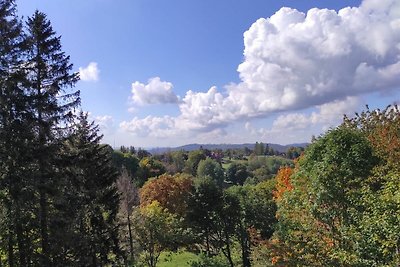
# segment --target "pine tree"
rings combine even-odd
[[[119,206],[119,196],[116,186],[116,181],[118,176],[118,172],[112,164],[111,154],[107,147],[99,144],[102,137],[98,135],[98,126],[93,123],[88,122],[87,114],[81,113],[74,133],[69,140],[67,145],[72,161],[70,166],[72,166],[71,173],[74,177],[74,184],[73,193],[75,197],[75,201],[78,205],[74,207],[76,214],[74,218],[74,230],[77,235],[77,241],[72,250],[75,257],[75,261],[84,266],[103,266],[113,261],[109,256],[113,254],[116,256],[120,256],[118,244],[118,231],[116,219]]]
[[[69,62],[69,58],[61,49],[60,37],[56,36],[49,21],[43,13],[36,11],[32,17],[28,18],[27,25],[27,55],[24,70],[29,80],[28,93],[31,105],[30,110],[32,127],[36,134],[34,141],[35,147],[33,151],[35,168],[34,172],[36,189],[39,195],[39,211],[37,215],[40,227],[41,258],[41,266],[50,266],[52,259],[50,250],[59,247],[58,240],[51,241],[50,230],[57,231],[57,224],[52,226],[55,212],[57,208],[55,204],[60,192],[60,183],[62,179],[58,174],[61,158],[57,158],[65,133],[63,126],[67,125],[72,116],[72,110],[80,103],[79,92],[66,93],[67,88],[74,86],[79,78],[77,73],[72,73],[72,66]]]
[[[0,200],[3,216],[0,222],[0,249],[5,252],[9,266],[26,266],[32,251],[32,243],[28,236],[29,228],[28,223],[31,218],[31,207],[32,191],[30,186],[29,163],[29,157],[28,148],[32,134],[31,127],[27,123],[27,98],[24,91],[25,75],[21,70],[22,60],[24,53],[22,24],[16,15],[16,8],[13,0],[2,0],[0,4]]]

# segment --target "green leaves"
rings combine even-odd
[[[198,165],[197,172],[197,177],[200,178],[208,178],[214,181],[220,186],[222,187],[222,186],[224,179],[224,172],[220,164],[210,158],[206,158],[205,160],[201,160]]]
[[[329,132],[310,146],[305,155],[300,162],[300,168],[304,176],[307,176],[310,180],[311,186],[309,189],[311,200],[313,206],[312,210],[316,218],[334,227],[337,219],[340,223],[347,223],[351,216],[347,211],[354,207],[354,199],[358,197],[357,192],[377,161],[373,154],[372,148],[365,137],[353,130],[344,128],[337,128]]]
[[[353,119],[345,118],[345,124],[328,132],[315,141],[308,147],[290,179],[293,189],[284,193],[278,203],[278,222],[275,235],[277,245],[272,247],[277,261],[288,265],[327,266],[397,266],[400,261],[398,251],[400,240],[400,190],[399,153],[400,121],[398,107],[389,107],[383,111],[367,111]]]
[[[185,230],[180,226],[181,222],[176,215],[169,213],[166,209],[162,208],[157,201],[154,201],[148,205],[135,210],[133,214],[133,220],[134,238],[136,242],[138,242],[143,250],[143,255],[146,262],[149,267],[155,267],[161,252],[167,249],[175,249],[180,242],[185,239]]]

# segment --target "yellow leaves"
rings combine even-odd
[[[140,208],[140,212],[144,215],[149,216],[147,217],[152,217],[163,212],[163,208],[161,207],[159,202],[156,199],[149,204]]]

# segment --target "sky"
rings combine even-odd
[[[81,91],[82,107],[99,126],[104,136],[103,141],[115,147],[123,145],[146,148],[178,146],[193,143],[214,144],[263,142],[285,144],[307,142],[339,124],[345,114],[351,116],[365,109],[366,103],[372,108],[382,108],[400,101],[400,0],[293,0],[289,1],[241,0],[117,0],[17,0],[18,13],[26,19],[37,9],[45,13],[60,37],[63,49],[71,58],[75,71],[80,73],[80,80],[74,89]]]

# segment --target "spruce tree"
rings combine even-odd
[[[39,225],[41,256],[41,266],[52,266],[53,254],[57,252],[61,245],[55,234],[58,230],[56,214],[58,201],[61,196],[61,188],[63,177],[60,177],[60,169],[63,160],[60,156],[60,148],[66,134],[65,128],[73,117],[73,109],[79,105],[79,92],[66,92],[69,88],[73,87],[79,78],[77,73],[73,73],[69,58],[62,50],[59,36],[53,30],[50,22],[44,13],[36,11],[32,17],[28,18],[27,25],[27,55],[24,70],[29,80],[28,91],[32,127],[35,133],[33,154],[35,170],[32,170],[36,180],[35,185],[39,198],[39,210],[37,216]]]
[[[102,136],[98,134],[98,126],[93,123],[88,121],[87,114],[81,113],[73,134],[69,139],[66,146],[70,155],[70,173],[74,188],[71,196],[76,204],[73,227],[77,238],[72,250],[76,262],[79,262],[80,266],[103,266],[116,260],[110,258],[110,254],[119,257],[120,253],[118,245],[118,231],[116,219],[119,206],[119,195],[116,186],[116,182],[118,175],[117,169],[113,166],[111,154],[107,146],[99,144]]]
[[[28,234],[31,229],[29,225],[32,214],[32,196],[31,177],[28,172],[30,156],[28,147],[32,138],[32,131],[27,119],[28,100],[24,91],[25,76],[21,69],[24,52],[24,44],[22,28],[22,24],[16,15],[16,8],[13,0],[2,0],[0,4],[0,200],[3,217],[0,222],[0,250],[5,251],[8,266],[25,266],[32,254],[32,241]]]

